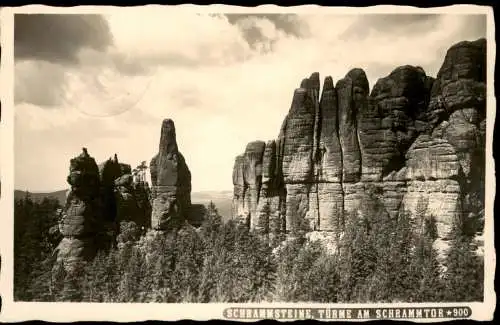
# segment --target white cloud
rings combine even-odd
[[[27,60],[15,63],[14,73],[15,77],[15,96],[16,102],[36,102],[40,105],[48,107],[61,104],[65,99],[67,93],[65,79],[66,75],[66,71],[59,65],[44,61]],[[50,88],[55,84],[57,87]]]
[[[146,18],[133,12],[127,12],[119,13],[108,16],[108,20],[117,50],[121,53],[147,64],[167,64],[173,66],[209,64],[223,65],[242,60],[249,52],[249,47],[244,40],[238,29],[231,25],[222,17],[216,17],[159,9],[158,11],[150,14]]]
[[[64,187],[69,160],[85,145],[99,162],[116,153],[124,161],[134,164],[150,159],[157,151],[162,118],[172,118],[176,124],[178,144],[193,174],[193,191],[232,189],[231,177],[234,157],[243,151],[248,141],[274,139],[289,108],[294,90],[303,78],[318,70],[323,77],[330,75],[336,80],[342,78],[351,67],[365,68],[371,85],[399,65],[407,64],[420,65],[430,74],[435,75],[444,58],[445,50],[458,40],[481,38],[481,31],[471,31],[468,16],[441,17],[435,29],[405,38],[385,31],[369,30],[368,37],[352,39],[341,37],[360,17],[324,15],[300,17],[308,26],[310,38],[298,38],[278,30],[268,21],[254,19],[243,23],[260,27],[262,35],[274,40],[273,51],[263,53],[259,47],[251,47],[245,40],[239,25],[232,25],[224,17],[194,16],[172,11],[155,13],[146,17],[132,13],[112,15],[107,18],[116,44],[104,57],[90,51],[80,53],[82,64],[79,69],[67,70],[65,102],[52,109],[45,109],[25,104],[16,105],[16,154],[16,188],[38,190],[50,190]],[[125,63],[141,74],[129,73],[122,68]],[[23,73],[26,77],[36,72],[37,67]],[[106,117],[93,117],[81,111],[95,115],[113,115]],[[37,81],[43,82],[43,73],[38,73]]]

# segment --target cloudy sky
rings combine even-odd
[[[399,65],[409,64],[422,66],[429,75],[435,76],[449,47],[459,41],[477,39],[486,35],[486,16],[472,15],[341,15],[201,14],[156,10],[148,15],[119,11],[111,15],[15,15],[15,187],[22,190],[47,191],[63,189],[71,158],[79,154],[84,145],[99,162],[117,153],[120,160],[135,165],[154,156],[157,152],[162,118],[171,118],[175,121],[179,148],[185,157],[193,176],[193,191],[212,190],[231,190],[234,157],[242,152],[249,141],[274,139],[289,108],[293,92],[303,78],[318,70],[323,77],[330,75],[337,81],[353,67],[365,68],[371,88],[377,79],[386,75]]]

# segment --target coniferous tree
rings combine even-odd
[[[416,284],[418,280],[418,274],[420,274],[420,265],[413,264],[416,244],[416,232],[418,228],[415,220],[408,211],[403,211],[398,216],[391,247],[391,254],[393,281],[391,296],[393,301],[405,301],[416,289]]]
[[[83,296],[82,291],[78,282],[78,279],[73,276],[69,274],[65,277],[63,287],[56,301],[67,302],[80,302]]]
[[[50,282],[50,288],[51,296],[54,302],[60,295],[60,291],[61,292],[64,286],[64,282],[66,277],[66,272],[64,266],[64,264],[62,260],[60,260],[55,262],[53,267],[52,270],[52,274]]]
[[[440,266],[437,260],[437,254],[432,245],[432,241],[427,237],[421,242],[423,256],[422,256],[415,260],[422,265],[420,277],[419,286],[415,296],[414,301],[425,302],[434,302],[441,301],[444,288],[440,270]]]
[[[467,302],[478,301],[483,301],[484,279],[484,260],[475,254],[471,238],[461,235],[454,238],[448,252],[446,259],[446,270],[444,283],[445,285],[445,296],[447,301]]]
[[[337,303],[337,295],[340,284],[340,276],[338,272],[336,261],[336,257],[322,250],[321,254],[311,268],[307,277],[308,281],[303,285],[310,288],[309,301],[328,303]]]
[[[377,258],[375,246],[371,238],[373,234],[369,220],[364,216],[360,217],[357,213],[350,213],[346,222],[346,228],[341,243],[341,248],[339,260],[340,288],[337,299],[341,302],[360,302],[366,299],[366,281],[375,269]]]
[[[199,272],[202,266],[203,252],[203,244],[199,236],[190,225],[186,225],[176,234],[175,257],[175,264],[173,274],[173,283],[176,285],[172,289],[177,293],[177,297],[183,301],[193,300],[198,288],[199,282]]]
[[[57,239],[51,234],[50,229],[57,224],[57,218],[56,211],[60,207],[57,199],[46,198],[41,201],[34,201],[27,191],[25,197],[16,201],[14,207],[14,300],[29,300],[38,299],[37,294],[43,292],[33,287],[34,279],[44,277],[43,273],[47,272],[47,268],[43,261],[50,257],[57,244]]]
[[[222,226],[222,218],[219,214],[215,205],[211,200],[207,207],[207,209],[204,217],[204,221],[200,227],[200,234],[206,244],[213,248],[211,245],[216,243],[216,241]]]
[[[31,276],[31,284],[29,288],[30,295],[33,297],[33,301],[43,301],[48,302],[53,301],[54,297],[53,288],[53,273],[52,275],[53,266],[57,263],[55,254],[47,258],[46,260],[42,261],[40,265],[32,271]]]
[[[447,301],[458,301],[462,302],[467,301],[483,301],[484,279],[484,260],[476,252],[476,247],[471,236],[464,227],[461,216],[457,216],[454,221],[451,232],[451,244],[446,254],[444,280],[444,296]]]
[[[397,270],[394,270],[395,265],[392,259],[396,252],[393,252],[394,246],[395,229],[397,221],[391,219],[387,213],[383,213],[380,217],[381,219],[375,232],[376,252],[376,265],[374,271],[368,280],[366,291],[368,300],[372,302],[388,302],[391,300],[393,292],[393,283]]]
[[[446,278],[441,280],[439,265],[433,243],[437,236],[435,217],[427,216],[425,201],[420,198],[414,216],[403,210],[396,219],[391,219],[375,193],[370,193],[358,213],[346,213],[345,229],[339,237],[339,246],[336,253],[327,252],[321,243],[308,241],[302,236],[284,243],[280,242],[270,245],[268,238],[233,221],[223,222],[212,201],[207,207],[202,225],[198,229],[186,224],[180,230],[162,233],[150,232],[138,239],[133,226],[124,225],[119,247],[100,252],[86,266],[83,273],[77,276],[66,274],[60,262],[51,261],[54,244],[47,234],[53,221],[55,205],[50,202],[34,202],[28,197],[16,203],[16,221],[26,229],[26,240],[20,240],[22,233],[18,228],[14,234],[18,244],[16,252],[21,258],[16,261],[16,266],[23,276],[14,279],[22,286],[16,292],[17,297],[41,301],[141,302],[239,302],[262,301],[372,302],[463,300],[482,300],[483,261],[475,255],[471,238],[455,227],[453,243],[448,253]],[[32,260],[43,261],[31,270],[27,267]],[[29,221],[35,215],[44,215],[46,220]]]
[[[134,294],[134,285],[133,280],[134,276],[131,272],[130,268],[131,264],[130,263],[131,257],[133,253],[133,246],[129,245],[124,245],[118,250],[117,255],[117,269],[119,276],[119,281],[117,291],[117,301],[122,302],[131,302]]]
[[[337,274],[332,263],[334,259],[326,254],[325,250],[321,243],[317,242],[310,242],[300,248],[296,258],[294,259],[292,269],[292,290],[293,301],[315,301],[319,299],[322,301],[336,301]],[[318,283],[323,283],[323,287],[318,286]]]
[[[273,293],[273,300],[280,301],[295,301],[296,299],[297,282],[295,279],[295,273],[296,263],[295,261],[298,257],[300,252],[303,247],[303,243],[300,241],[288,241],[278,248],[276,259],[276,278]]]
[[[84,298],[85,301],[94,302],[117,302],[117,289],[120,278],[117,273],[117,267],[115,259],[116,257],[116,251],[112,249],[107,252],[102,251],[98,252],[92,261],[85,266],[84,273],[84,282],[83,289],[85,293]]]

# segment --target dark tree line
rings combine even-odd
[[[34,279],[43,274],[47,274],[51,267],[52,258],[52,254],[54,250],[61,238],[56,226],[58,222],[57,210],[61,208],[57,199],[53,198],[45,198],[39,202],[32,199],[30,194],[27,192],[24,198],[15,201],[14,208],[14,298],[20,300],[36,300],[44,294],[38,291],[38,287],[34,283]]]
[[[231,220],[223,222],[214,204],[207,205],[203,223],[198,229],[186,225],[176,232],[162,234],[151,232],[141,235],[133,222],[122,223],[117,246],[107,251],[102,251],[75,276],[70,278],[61,267],[54,268],[54,258],[51,254],[58,239],[51,237],[51,228],[56,222],[56,202],[49,200],[34,202],[28,197],[16,202],[15,231],[15,300],[117,302],[231,302],[286,301],[343,302],[386,302],[479,301],[483,299],[483,260],[475,254],[471,236],[464,234],[459,225],[454,228],[452,244],[444,261],[440,263],[433,245],[437,232],[434,217],[425,215],[426,203],[421,201],[414,216],[402,210],[397,218],[391,218],[376,198],[362,208],[362,214],[347,214],[345,230],[335,251],[327,251],[324,245],[301,238],[279,245],[279,241],[248,229]]]

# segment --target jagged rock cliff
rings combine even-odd
[[[460,42],[449,49],[436,79],[427,75],[421,67],[409,65],[398,67],[387,76],[378,80],[369,94],[368,79],[362,69],[353,69],[335,85],[331,77],[325,77],[321,94],[319,74],[315,72],[308,78],[304,79],[294,93],[290,110],[283,123],[277,140],[268,142],[256,141],[248,144],[244,153],[235,159],[233,174],[234,193],[233,202],[233,215],[252,228],[272,233],[286,232],[290,235],[317,230],[337,233],[341,232],[349,211],[362,211],[358,208],[365,203],[367,187],[374,188],[388,213],[395,218],[401,210],[415,212],[418,202],[426,202],[426,215],[433,215],[437,221],[439,241],[445,243],[454,222],[481,218],[484,204],[486,61],[486,41],[482,39],[472,42]]]
[[[167,230],[178,226],[185,221],[189,213],[191,206],[191,174],[182,154],[178,151],[174,122],[170,119],[165,119],[162,123],[159,147],[159,152],[151,161],[150,166],[150,170],[152,185],[152,204],[151,224],[154,230]]]

